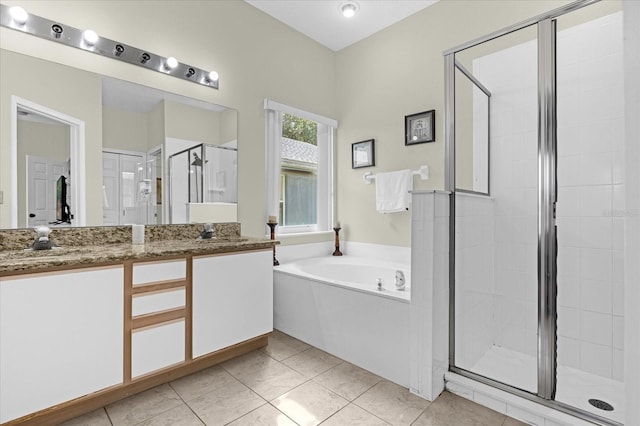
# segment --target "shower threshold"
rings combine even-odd
[[[570,367],[558,364],[557,388],[555,400],[601,417],[620,423],[624,423],[625,414],[624,403],[624,383]],[[493,345],[469,371],[501,382],[531,392],[536,392],[537,362],[535,356]],[[609,411],[598,408],[589,403],[590,398],[603,401],[612,406],[613,410]]]

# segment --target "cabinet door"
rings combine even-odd
[[[262,251],[249,253],[207,257],[194,257],[193,265],[193,358],[198,357],[269,332],[273,330],[273,268],[271,251]]]
[[[123,267],[95,268],[63,273],[47,273],[0,278],[0,423],[121,383],[123,378]]]

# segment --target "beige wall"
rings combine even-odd
[[[102,135],[102,108],[100,79],[98,75],[79,71],[73,68],[14,53],[6,50],[0,50],[0,188],[4,193],[4,202],[0,207],[0,228],[6,228],[10,225],[11,190],[10,186],[11,168],[10,142],[11,138],[11,99],[13,95],[60,112],[85,122],[86,126],[86,141],[85,160],[87,164],[97,164],[98,166],[87,169],[87,223],[102,223],[102,208],[101,191],[89,189],[101,187],[102,178],[101,165]],[[5,30],[1,29],[0,36],[1,46],[5,45]]]
[[[188,140],[202,143],[219,144],[220,120],[220,113],[190,106],[175,102],[165,101],[165,133],[166,137]]]
[[[165,123],[164,102],[160,102],[153,110],[148,113],[148,119],[147,123],[148,127],[148,143],[147,150],[162,146],[165,140]]]
[[[220,90],[215,90],[161,74],[6,29],[0,27],[0,47],[95,72],[233,108],[238,111],[239,181],[239,202],[238,213],[244,235],[265,236],[264,185],[264,120],[263,99],[267,98],[330,117],[336,117],[334,53],[242,1],[167,1],[150,3],[146,1],[38,1],[8,0],[5,5],[21,5],[29,12],[79,28],[93,28],[98,34],[167,56],[172,55],[185,62],[206,69],[214,69],[220,73]],[[87,208],[101,208],[100,191],[90,191],[91,187],[100,188],[99,176],[87,182],[88,196],[93,196]],[[5,172],[5,144],[9,137],[9,127],[2,125],[2,171],[0,186],[3,191],[8,182]],[[37,67],[23,83],[28,86],[34,81],[42,81],[43,75]],[[2,207],[2,228],[8,219],[8,206],[6,202]],[[56,86],[67,95],[71,86],[56,82]],[[9,115],[9,108],[2,106],[2,115]],[[73,95],[84,93],[75,86]],[[3,84],[2,94],[11,90]],[[83,117],[89,111],[82,104]],[[99,161],[99,152],[90,154]],[[101,135],[102,129],[97,128],[95,135]]]
[[[567,1],[468,1],[442,0],[434,5],[336,54],[336,81],[339,126],[336,150],[338,187],[337,202],[338,219],[342,224],[345,239],[363,242],[406,246],[410,245],[410,211],[383,215],[375,212],[375,186],[362,184],[362,172],[369,171],[374,173],[408,168],[416,169],[423,164],[430,166],[430,179],[424,182],[414,177],[414,187],[418,189],[442,189],[444,185],[443,134],[444,88],[444,71],[442,51],[562,5]],[[436,109],[436,142],[404,147],[404,115]],[[371,138],[376,140],[376,168],[351,170],[351,143]]]
[[[109,108],[104,107],[103,112],[103,147],[124,150],[140,152],[147,152],[149,143],[148,126],[149,117],[147,113],[143,113]]]
[[[237,140],[237,134],[238,116],[237,111],[230,109],[220,112],[220,144],[224,144],[232,141]]]

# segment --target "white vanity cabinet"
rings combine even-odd
[[[0,397],[0,423],[116,385],[123,383],[123,265],[105,267],[0,277]]]
[[[193,358],[221,349],[272,331],[273,327],[273,263],[272,250],[235,254],[193,257],[193,327],[192,346]]]

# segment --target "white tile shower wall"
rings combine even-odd
[[[412,223],[411,270],[412,282],[410,316],[410,391],[429,400],[435,399],[444,389],[444,375],[448,368],[448,281],[449,193],[426,191],[417,191],[412,193]]]
[[[557,41],[558,133],[558,303],[559,363],[616,380],[623,380],[623,359],[624,312],[623,308],[624,292],[624,166],[624,94],[622,16],[620,12],[559,32]],[[598,112],[594,114],[594,105]]]
[[[470,370],[475,364],[494,344],[495,334],[493,308],[495,290],[493,268],[494,239],[493,234],[493,199],[488,197],[457,192],[456,198],[455,272],[456,276],[455,320],[456,324],[456,365]]]

